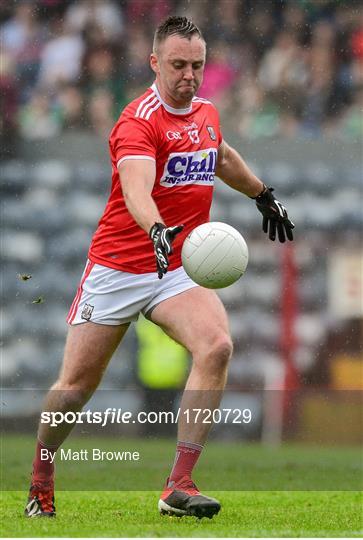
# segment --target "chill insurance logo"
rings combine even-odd
[[[195,152],[189,152],[171,153],[165,165],[163,173],[160,179],[160,185],[167,187],[171,187],[189,184],[206,185],[210,186],[214,184],[214,180],[217,156],[217,150],[213,148],[203,150],[199,150]]]

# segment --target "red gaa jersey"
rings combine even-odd
[[[184,239],[193,228],[209,220],[209,214],[211,205],[218,148],[222,141],[217,110],[209,101],[196,97],[192,101],[191,106],[186,109],[175,109],[163,102],[154,83],[143,95],[132,102],[125,108],[110,135],[109,143],[112,166],[112,182],[111,193],[104,212],[90,246],[89,259],[94,262],[109,267],[131,273],[144,273],[157,271],[152,243],[147,234],[136,222],[125,205],[118,169],[118,165],[128,159],[143,159],[156,161],[156,176],[152,195],[164,222],[168,226],[184,224],[184,228],[173,243],[174,252],[170,257],[169,271],[181,267],[181,250]]]

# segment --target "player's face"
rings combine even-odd
[[[159,45],[159,49],[156,54],[151,54],[151,66],[155,73],[161,97],[168,103],[176,107],[182,108],[189,105],[199,88],[202,82],[205,63],[206,51],[205,42],[196,36],[193,36],[190,40],[177,35],[169,37]]]

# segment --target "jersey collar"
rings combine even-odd
[[[161,97],[157,88],[156,83],[153,83],[151,87],[151,88],[154,92],[166,111],[172,114],[179,115],[184,115],[188,114],[193,111],[192,110],[192,104],[187,108],[181,109],[172,107],[166,103],[165,102]]]

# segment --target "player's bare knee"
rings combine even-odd
[[[231,339],[228,335],[221,335],[209,344],[206,350],[201,354],[196,362],[200,369],[209,373],[215,373],[226,370],[233,351],[233,345]]]
[[[218,338],[213,344],[210,351],[210,357],[221,367],[225,367],[228,363],[232,355],[233,349],[233,345],[231,339],[227,334]]]

